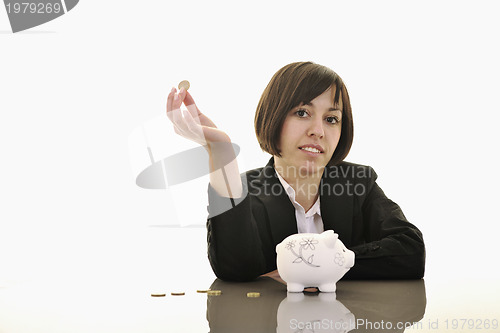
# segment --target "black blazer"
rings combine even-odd
[[[386,197],[376,182],[377,175],[371,167],[342,161],[339,165],[325,168],[320,187],[320,208],[325,230],[334,230],[347,248],[355,252],[355,264],[343,278],[350,279],[405,279],[422,278],[424,274],[425,258],[425,248],[421,232],[413,224],[409,223],[398,205]],[[222,280],[248,281],[276,269],[276,256],[275,247],[287,236],[298,233],[295,215],[295,209],[275,173],[273,157],[265,167],[249,171],[242,175],[245,195],[241,198],[231,199],[221,197],[209,185],[209,215],[207,223],[208,258],[216,276]]]

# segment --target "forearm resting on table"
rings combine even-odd
[[[210,145],[208,150],[209,154],[210,174],[210,184],[219,195],[223,197],[234,198],[238,198],[242,196],[242,184],[235,152],[230,142],[228,143],[214,144]]]

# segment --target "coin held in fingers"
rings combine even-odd
[[[178,85],[179,91],[182,87],[183,88],[187,91],[190,87],[190,85],[189,81],[185,80],[181,81]]]

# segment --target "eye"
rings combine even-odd
[[[328,123],[332,124],[336,124],[339,123],[339,118],[335,116],[330,116],[325,119]]]
[[[295,113],[298,117],[303,118],[304,118],[308,115],[307,110],[303,109],[300,109],[295,112]]]

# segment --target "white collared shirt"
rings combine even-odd
[[[276,171],[276,173],[290,200],[295,208],[295,213],[297,225],[298,233],[322,233],[324,230],[324,225],[321,217],[320,204],[320,200],[319,195],[316,201],[310,209],[306,213],[304,208],[295,200],[295,191]]]

